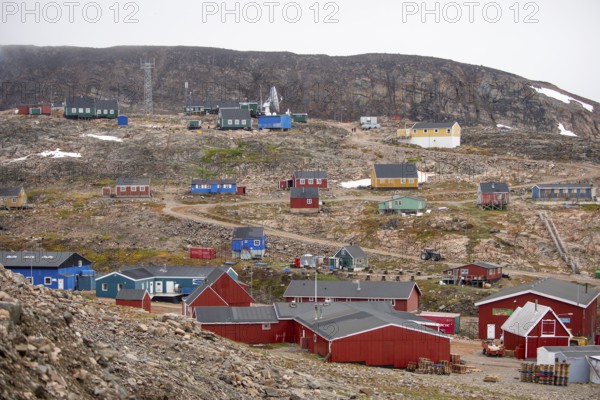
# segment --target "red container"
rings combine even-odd
[[[18,114],[21,115],[28,115],[29,113],[29,106],[18,106]]]
[[[51,106],[49,105],[42,105],[41,108],[41,113],[44,115],[51,115]]]
[[[215,259],[216,257],[216,250],[213,248],[190,248],[190,258],[199,259]]]
[[[236,194],[239,195],[246,195],[246,187],[244,186],[237,186],[236,189]]]
[[[525,359],[525,347],[521,345],[517,345],[515,348],[515,354],[517,359]]]
[[[460,314],[452,313],[426,312],[422,312],[419,316],[441,325],[439,328],[444,333],[452,335],[458,333],[457,321],[460,317]]]

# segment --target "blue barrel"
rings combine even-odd
[[[128,116],[124,115],[119,115],[117,118],[117,125],[120,126],[128,126]]]

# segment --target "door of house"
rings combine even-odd
[[[175,292],[174,287],[175,289],[175,282],[173,281],[167,281],[166,284],[166,293],[173,293]]]
[[[64,290],[64,279],[59,279],[57,280],[58,284],[58,289],[63,290]]]
[[[154,282],[149,282],[149,293],[152,294],[154,293]]]
[[[158,281],[154,283],[156,284],[155,285],[156,293],[163,293],[163,288],[162,281]]]
[[[487,324],[487,339],[495,339],[496,337],[496,335],[495,324]]]

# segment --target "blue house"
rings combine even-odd
[[[266,248],[266,236],[263,227],[240,227],[233,230],[232,243],[232,257],[235,259],[247,260],[256,259],[262,259],[264,256]]]
[[[237,185],[235,180],[231,179],[217,179],[213,180],[201,179],[193,179],[191,185],[191,194],[213,194],[228,193],[235,194],[237,189]]]
[[[229,274],[234,280],[238,281],[238,275],[232,268],[210,267],[172,266],[150,266],[146,267],[138,267],[110,273],[96,279],[96,297],[115,298],[121,289],[134,289],[147,290],[151,297],[177,303],[181,301],[181,298],[190,294],[200,285],[207,281],[214,281],[224,273]]]
[[[539,200],[552,200],[556,201],[567,200],[593,200],[594,194],[593,186],[591,184],[566,183],[562,184],[536,184],[532,189],[532,199]]]
[[[92,262],[79,254],[72,252],[52,252],[41,250],[39,251],[22,251],[16,252],[0,251],[0,263],[13,272],[21,274],[34,285],[42,285],[52,289],[75,290],[90,290],[88,277],[96,274],[92,269]]]
[[[258,116],[258,129],[278,129],[287,130],[292,128],[292,119],[290,115],[282,115]]]

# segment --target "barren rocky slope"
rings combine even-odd
[[[539,82],[494,69],[428,57],[385,54],[371,54],[343,57],[333,57],[322,55],[299,55],[291,53],[243,52],[212,48],[188,47],[117,47],[102,49],[62,47],[3,46],[0,50],[0,80],[3,94],[0,98],[0,109],[36,101],[63,101],[66,96],[77,95],[119,98],[124,111],[129,113],[141,110],[143,97],[143,73],[140,69],[140,59],[155,60],[153,95],[156,111],[169,113],[180,112],[184,103],[184,82],[189,82],[193,97],[200,99],[227,100],[259,100],[261,86],[264,98],[269,87],[275,84],[285,101],[284,107],[296,112],[309,112],[312,116],[351,120],[365,114],[396,116],[415,121],[438,121],[457,120],[464,126],[494,126],[501,124],[544,133],[559,133],[559,124],[583,137],[597,137],[600,131],[600,104],[562,91],[549,83]],[[532,87],[554,89],[575,99],[564,102],[535,91]],[[590,112],[580,101],[595,108]]]

